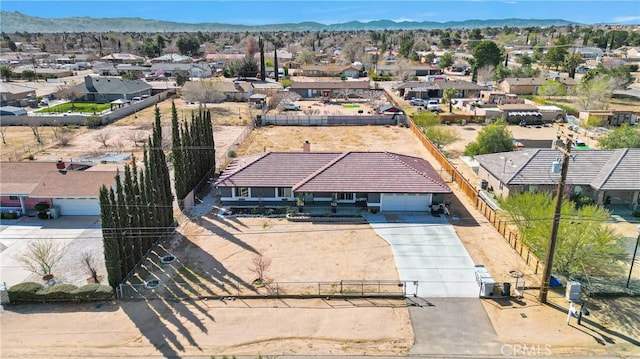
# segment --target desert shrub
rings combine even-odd
[[[49,300],[72,300],[76,297],[71,293],[78,287],[70,284],[58,284],[53,286],[41,289],[36,293],[39,297],[40,295],[44,301]]]
[[[30,301],[38,301],[42,298],[35,293],[43,289],[43,285],[39,283],[31,282],[24,282],[11,286],[8,291],[9,298],[11,302]]]
[[[235,151],[231,150],[229,150],[228,153],[228,157],[233,158],[237,157],[237,153]]]
[[[38,212],[44,212],[50,208],[50,207],[49,203],[44,202],[40,202],[34,205],[34,209]]]
[[[91,129],[93,129],[99,127],[101,124],[101,118],[96,116],[89,116],[85,121],[85,126]]]

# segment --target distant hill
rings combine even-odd
[[[513,19],[473,20],[450,22],[398,22],[387,20],[364,22],[355,21],[344,23],[327,25],[313,22],[290,23],[252,26],[217,23],[203,23],[193,24],[137,18],[93,18],[89,17],[45,18],[26,15],[19,12],[0,11],[0,28],[2,32],[9,33],[21,32],[36,33],[71,32],[108,32],[116,29],[120,32],[233,32],[284,31],[325,31],[403,29],[483,28],[488,27],[532,27],[563,26],[576,23],[559,19]]]

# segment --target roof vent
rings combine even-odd
[[[311,148],[311,145],[309,141],[307,139],[303,144],[303,152],[310,152]]]

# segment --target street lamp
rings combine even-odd
[[[628,289],[630,282],[631,278],[634,264],[636,257],[636,253],[637,253],[640,240],[640,225],[638,225],[638,230],[639,234],[636,240],[636,244],[634,250],[632,258],[631,265],[626,286]]]

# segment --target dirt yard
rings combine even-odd
[[[413,344],[413,333],[406,303],[390,301],[262,300],[242,301],[183,301],[149,300],[87,305],[17,306],[3,309],[1,327],[1,357],[106,356],[165,356],[314,354],[319,355],[406,355]],[[274,281],[311,281],[350,278],[355,279],[398,278],[390,247],[367,226],[294,224],[278,219],[244,219],[222,221],[210,214],[200,218],[184,219],[180,231],[184,235],[174,244],[167,244],[183,266],[161,274],[170,279],[189,271],[196,279],[223,282],[248,282],[256,278],[249,269],[252,253],[259,252],[273,260],[267,277]],[[540,306],[533,298],[538,292],[530,289],[522,300],[505,303],[482,301],[500,339],[504,343],[553,345],[554,353],[580,355],[595,353],[637,353],[638,322],[631,308],[637,308],[637,301],[617,300],[594,304],[603,310],[590,318],[598,319],[587,327],[566,326],[565,302],[557,293],[553,299],[557,306]],[[271,151],[297,151],[307,139],[313,151],[389,151],[426,158],[438,169],[437,165],[407,127],[268,127],[256,129],[238,151],[239,155]],[[510,269],[523,271],[527,285],[535,286],[537,281],[518,256],[453,184],[456,195],[452,202],[452,214],[461,219],[452,223],[474,261],[485,265],[497,281],[507,280]],[[149,125],[153,119],[152,108],[108,127],[123,133]],[[247,121],[240,105],[237,116],[234,109],[220,109],[220,122],[215,126],[240,125]],[[625,311],[616,311],[627,320],[612,320],[608,310],[614,307]],[[163,118],[168,120],[169,102],[161,104]],[[187,116],[192,108],[181,106],[179,112]],[[527,129],[541,135],[548,129]],[[463,129],[467,134],[477,133],[479,126],[472,130]],[[96,146],[93,134],[85,140]]]

